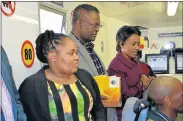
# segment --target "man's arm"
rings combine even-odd
[[[13,77],[11,65],[10,65],[8,57],[3,47],[1,46],[2,61],[5,63],[3,63],[6,67],[8,72],[7,72],[9,76],[9,79],[6,81],[9,81],[11,87],[15,97],[11,97],[14,98],[15,98],[17,110],[17,119],[14,120],[21,121],[27,121],[25,113],[23,112],[23,108],[21,103],[19,99],[20,99],[19,96],[19,94],[15,85],[14,79]]]
[[[10,65],[10,69],[11,73],[10,71],[11,77],[11,84],[14,94],[15,98],[14,96],[16,102],[17,110],[17,121],[27,121],[27,119],[25,113],[24,114],[22,103],[20,101],[20,97],[15,84],[12,74],[12,70]]]

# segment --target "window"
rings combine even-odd
[[[39,10],[40,20],[40,32],[42,33],[46,31],[44,30],[52,30],[56,33],[64,33],[65,35],[66,31],[66,15],[63,11],[65,10],[63,10],[57,6],[52,5],[48,3],[41,3],[40,6]]]

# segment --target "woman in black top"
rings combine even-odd
[[[63,34],[56,34],[52,31],[46,31],[44,33],[40,34],[36,40],[36,53],[39,60],[43,63],[49,64],[45,66],[35,74],[25,79],[21,85],[19,89],[20,99],[22,103],[26,114],[29,121],[93,121],[106,121],[104,112],[104,108],[101,101],[100,94],[98,87],[95,81],[91,75],[86,71],[78,68],[78,64],[79,58],[77,54],[78,49],[75,44],[71,38]]]

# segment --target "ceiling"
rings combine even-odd
[[[101,6],[102,10],[101,10],[104,15],[110,17],[114,17],[112,18],[118,19],[126,23],[134,25],[141,26],[149,28],[159,27],[176,26],[182,26],[183,16],[183,11],[182,6],[183,2],[179,2],[178,8],[175,16],[168,16],[167,13],[167,2],[96,2]]]

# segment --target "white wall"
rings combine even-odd
[[[161,33],[165,33],[178,32],[182,32],[183,30],[182,31],[182,26],[176,26],[174,27],[168,27],[154,28],[150,28],[149,31],[149,37],[150,43],[156,43],[158,49],[162,48],[164,44],[168,41],[174,41],[176,43],[176,47],[178,48],[182,48],[183,47],[182,36],[176,37],[159,37],[158,34]]]
[[[16,9],[14,15],[9,17],[3,15],[2,13],[2,45],[4,48],[8,56],[10,63],[12,66],[13,75],[14,77],[17,88],[18,88],[20,84],[25,78],[34,73],[41,67],[40,63],[37,58],[35,54],[35,57],[34,62],[31,68],[29,68],[25,67],[22,61],[21,56],[21,49],[22,45],[25,40],[28,40],[32,42],[34,49],[35,47],[35,40],[39,32],[38,11],[38,3],[36,2],[16,2]]]

